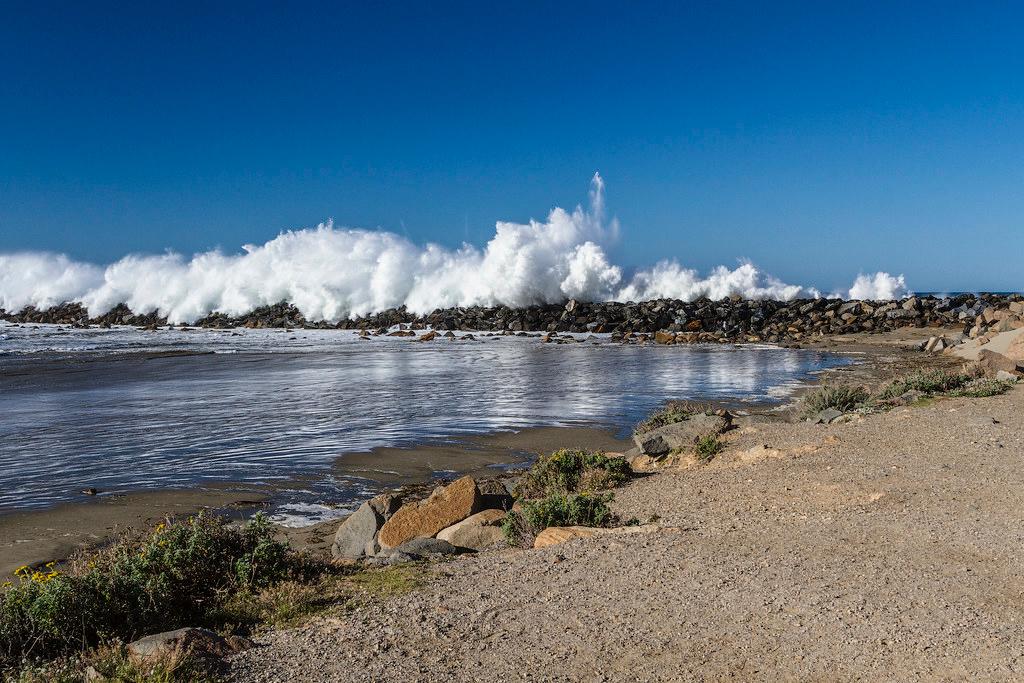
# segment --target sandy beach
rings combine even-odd
[[[544,550],[492,550],[431,567],[425,587],[370,608],[257,637],[258,646],[231,660],[233,681],[716,680],[1015,680],[1022,675],[1024,640],[1018,628],[1024,569],[1016,548],[1024,518],[1021,506],[1024,386],[1002,396],[976,399],[942,399],[828,426],[799,422],[751,422],[728,433],[726,450],[705,467],[668,469],[640,477],[616,492],[615,506],[622,516],[655,521],[663,528],[656,533],[576,539]]]

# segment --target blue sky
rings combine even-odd
[[[129,252],[200,251],[219,246],[227,251],[332,217],[341,225],[389,229],[420,241],[485,243],[496,221],[544,218],[550,208],[585,202],[590,176],[599,170],[607,184],[607,205],[623,226],[615,260],[636,267],[669,256],[702,270],[746,256],[779,278],[828,290],[848,285],[859,270],[902,272],[915,290],[1024,288],[1024,8],[1014,3],[646,3],[217,3],[213,4],[4,3],[0,49],[0,251],[49,250],[104,264]]]

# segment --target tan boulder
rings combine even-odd
[[[538,549],[560,544],[576,538],[587,538],[597,536],[613,536],[652,533],[662,530],[661,526],[653,524],[611,528],[600,528],[579,526],[549,527],[536,536],[533,548]]]
[[[655,342],[658,344],[672,344],[676,342],[676,337],[674,333],[664,332],[660,331],[655,333]]]
[[[402,506],[381,528],[378,537],[381,548],[391,549],[417,537],[432,537],[442,530],[463,520],[477,512],[480,506],[481,497],[475,480],[467,476],[437,490],[427,499]]]
[[[982,349],[979,354],[977,365],[984,370],[986,376],[993,377],[1000,371],[1008,373],[1016,373],[1018,362],[1005,355],[986,349]]]
[[[648,455],[641,453],[628,457],[627,461],[634,472],[645,472],[657,469],[658,461],[654,458]]]
[[[1018,335],[1007,347],[1003,355],[1013,361],[1015,361],[1019,364],[1024,362],[1024,335]]]
[[[587,538],[595,535],[602,529],[589,527],[575,526],[568,527],[550,527],[539,533],[534,542],[534,548],[538,549],[560,544],[575,538]]]
[[[478,550],[494,545],[505,539],[501,525],[507,514],[502,510],[496,509],[488,509],[475,514],[462,521],[440,531],[437,535],[438,539],[446,541],[456,547]]]

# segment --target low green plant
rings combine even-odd
[[[890,401],[903,395],[910,391],[916,391],[928,395],[944,395],[958,390],[972,382],[975,378],[971,375],[966,373],[954,373],[939,369],[935,370],[918,372],[897,379],[885,386],[872,398],[876,401]]]
[[[700,438],[697,442],[694,450],[697,457],[700,462],[705,463],[709,462],[719,453],[724,449],[724,445],[717,435],[709,434]]]
[[[865,387],[845,385],[832,386],[824,385],[809,392],[803,397],[804,410],[805,414],[812,415],[828,409],[834,409],[843,412],[847,412],[862,406],[869,399],[869,394]]]
[[[612,488],[628,480],[633,472],[624,458],[617,456],[608,457],[605,453],[574,449],[562,449],[545,456],[541,456],[524,476],[513,492],[516,498],[540,498],[554,494],[563,494],[581,492],[592,493]]]
[[[530,546],[538,533],[546,528],[556,526],[575,526],[608,527],[615,523],[616,519],[608,505],[612,499],[611,494],[598,495],[580,494],[552,494],[542,499],[522,501],[522,511],[513,511],[507,515],[502,526],[506,539],[510,544],[520,546]]]
[[[258,626],[288,627],[301,623],[316,615],[347,609],[356,604],[371,600],[403,594],[417,588],[423,581],[424,569],[419,565],[356,569],[338,568],[308,580],[286,580],[257,592],[243,591],[237,593],[224,603],[216,618],[218,622],[246,629]]]
[[[977,379],[953,391],[949,392],[948,396],[959,397],[981,398],[994,396],[1002,394],[1010,390],[1014,386],[1015,381],[1008,380],[986,379]]]
[[[13,669],[28,660],[45,660],[70,655],[113,639],[129,640],[147,633],[207,623],[229,597],[240,591],[259,591],[285,578],[293,568],[287,545],[274,540],[271,524],[260,515],[239,529],[219,518],[201,514],[185,520],[162,524],[141,537],[126,537],[97,553],[80,558],[60,572],[51,564],[42,569],[19,568],[0,596],[0,671]]]
[[[634,434],[639,435],[667,425],[684,421],[698,414],[707,412],[709,407],[701,404],[682,401],[674,401],[669,403],[662,409],[640,422],[634,429]]]

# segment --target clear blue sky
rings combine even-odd
[[[1024,8],[1020,3],[601,3],[160,3],[0,3],[0,251],[43,248],[102,263],[132,252],[229,250],[332,217],[345,226],[388,228],[419,241],[484,243],[497,219],[524,220],[585,200],[589,177],[598,169],[607,181],[607,204],[624,226],[616,260],[640,266],[670,255],[701,270],[745,256],[784,280],[829,288],[847,286],[859,269],[904,272],[915,290],[1024,288]]]

